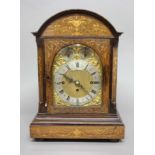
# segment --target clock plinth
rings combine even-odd
[[[37,139],[107,139],[111,140],[116,139],[116,140],[123,139],[124,137],[124,126],[118,114],[110,114],[106,115],[100,114],[93,116],[95,115],[82,115],[80,118],[78,114],[72,115],[67,115],[69,114],[63,115],[54,115],[42,114],[38,114],[33,121],[30,126],[30,134],[32,138]]]
[[[33,33],[36,37],[38,52],[38,69],[39,91],[39,104],[38,113],[30,125],[30,137],[36,139],[84,139],[94,139],[111,140],[116,141],[124,138],[125,128],[117,111],[116,104],[117,65],[117,49],[120,33],[116,31],[114,27],[104,18],[92,12],[83,10],[69,10],[60,13],[52,17],[42,25],[38,32]]]

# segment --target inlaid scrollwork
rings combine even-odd
[[[74,15],[66,16],[62,17],[56,20],[50,24],[48,26],[43,33],[42,36],[109,36],[107,37],[113,36],[111,32],[107,26],[105,24],[98,20],[93,17],[90,16],[77,14],[72,14]]]
[[[103,89],[101,93],[103,94],[103,97],[102,97],[104,104],[103,106],[104,112],[108,112],[109,96],[109,75],[110,75],[109,71],[109,67],[110,49],[110,41],[107,39],[56,39],[50,40],[52,39],[46,39],[45,42],[45,57],[46,61],[45,65],[46,69],[46,73],[50,75],[52,71],[52,68],[54,57],[60,49],[61,49],[66,46],[73,44],[82,44],[91,48],[94,49],[101,59],[103,66],[104,74],[105,81],[104,79]],[[51,90],[53,89],[51,86],[51,84],[48,84],[47,87],[47,98],[49,99],[48,103],[49,105],[48,107],[50,112],[52,111],[51,107],[53,106],[53,95],[55,95],[54,91],[52,96]],[[88,108],[84,111],[87,111],[87,113],[92,112],[97,112],[97,110],[95,109]],[[94,98],[96,99],[92,102],[94,103],[93,106],[96,103],[98,103],[98,98]],[[69,109],[65,108],[67,109],[63,109],[63,112],[67,112],[71,110]],[[73,112],[75,111],[76,113],[76,109],[73,108],[72,111]],[[61,109],[55,109],[55,111],[59,111]],[[80,108],[79,107],[78,112],[80,112]],[[102,111],[102,108],[100,108],[100,111]],[[81,111],[82,113],[82,110]]]
[[[124,131],[124,127],[122,126],[33,126],[31,129],[31,134],[32,137],[36,137],[38,136],[44,138],[73,138],[94,138],[94,136],[97,140],[98,138],[100,139],[105,138],[107,139],[120,138],[118,139],[123,138]]]

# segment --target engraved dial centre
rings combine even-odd
[[[72,97],[76,97],[77,98],[86,96],[88,93],[89,92],[90,92],[92,88],[92,84],[89,82],[93,80],[93,78],[90,73],[84,70],[70,70],[66,72],[64,76],[63,74],[62,81],[63,81],[66,83],[62,85],[63,90],[70,96]]]

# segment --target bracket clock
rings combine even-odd
[[[38,68],[39,90],[39,104],[38,113],[30,125],[30,134],[32,138],[37,139],[101,139],[118,140],[124,138],[124,127],[116,108],[116,90],[117,68],[117,52],[118,40],[121,33],[117,32],[113,26],[104,18],[97,14],[86,10],[68,10],[59,13],[47,20],[40,28],[37,32],[33,33],[35,35],[38,49]]]

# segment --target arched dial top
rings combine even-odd
[[[56,105],[71,106],[78,106],[76,107],[83,106],[97,105],[101,104],[101,100],[102,78],[102,68],[98,55],[89,47],[79,44],[76,44],[65,47],[59,51],[54,60],[53,70],[52,74],[53,78],[54,94],[54,102]]]

